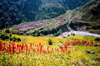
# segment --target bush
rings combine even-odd
[[[49,38],[48,43],[49,45],[53,45],[53,41],[50,39]]]
[[[9,39],[9,35],[8,37],[5,33],[3,34],[1,34],[0,37],[3,41],[4,40]]]
[[[12,34],[9,34],[10,37],[12,37]]]
[[[63,38],[66,38],[66,36],[63,36]]]
[[[71,36],[69,34],[66,36]]]
[[[21,41],[21,39],[19,38],[17,38],[17,41]]]
[[[15,37],[16,36],[12,37],[12,41],[16,41],[18,39]]]
[[[96,37],[98,38],[95,38],[95,41],[100,41],[100,37]]]
[[[18,34],[19,35],[24,35],[24,32],[19,31]]]
[[[6,40],[10,38],[8,37],[10,36],[6,35],[4,37]]]
[[[12,34],[18,34],[20,32],[17,30],[12,30]]]
[[[16,36],[12,37],[12,34],[7,35],[6,33],[0,33],[0,38],[3,40],[7,40],[14,41],[18,41],[18,42],[22,40],[19,38],[14,37]]]
[[[10,30],[8,29],[5,30],[6,33],[10,33]]]
[[[11,37],[8,39],[11,41],[14,39]]]
[[[3,33],[0,37],[2,40],[5,40],[5,35]]]

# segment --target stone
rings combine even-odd
[[[90,51],[90,54],[95,54],[95,52],[94,51]]]

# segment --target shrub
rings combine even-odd
[[[71,36],[69,34],[66,36]]]
[[[5,40],[7,37],[8,36],[4,33],[5,34],[1,34],[0,37],[2,40]]]
[[[95,38],[95,41],[100,41],[100,37],[96,37],[98,38]]]
[[[63,38],[66,38],[66,36],[63,36]]]
[[[53,41],[50,39],[49,38],[48,43],[49,45],[53,45]]]
[[[12,37],[12,34],[9,34],[10,37]]]
[[[10,38],[8,37],[10,36],[6,35],[4,37],[6,40]]]
[[[8,39],[11,41],[14,39],[11,37]]]
[[[19,31],[18,35],[24,35],[24,32]]]
[[[8,29],[5,30],[6,33],[10,33],[10,30]]]
[[[17,30],[12,30],[12,34],[18,34],[20,32]]]
[[[12,37],[12,41],[16,41],[18,39],[15,37],[16,36]]]
[[[6,40],[15,41],[21,41],[21,39],[19,38],[14,37],[16,36],[12,37],[12,34],[7,35],[6,33],[0,33],[0,37],[2,40]]]
[[[19,38],[17,38],[17,41],[21,41],[21,39]]]
[[[0,37],[2,40],[5,40],[5,35],[3,33]]]

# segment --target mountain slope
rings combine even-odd
[[[92,1],[91,1],[85,5],[81,8],[81,12],[80,17],[84,19],[84,20],[93,21],[100,21],[100,0],[94,0]]]
[[[84,5],[80,10],[77,17],[73,17],[72,22],[77,23],[79,23],[85,26],[86,28],[86,30],[90,31],[88,32],[96,33],[100,34],[100,0],[94,0],[92,1],[91,1]]]
[[[99,0],[95,1],[93,1],[89,2],[81,8],[79,8],[72,10],[68,10],[67,9],[66,14],[64,14],[52,19],[40,21],[39,22],[35,22],[36,24],[34,24],[35,26],[27,27],[26,31],[25,29],[27,35],[40,36],[49,36],[47,35],[52,36],[57,36],[61,34],[62,33],[66,32],[66,33],[70,31],[86,31],[94,33],[96,33],[100,34],[100,22],[99,24],[100,19],[99,21],[98,19],[100,18],[94,18],[100,16],[98,15],[94,16],[91,18],[96,20],[94,21],[90,20],[86,20],[84,16],[84,19],[81,14],[88,15],[86,14],[90,14],[90,16],[87,16],[90,18],[92,14],[92,12],[87,12],[90,10],[93,9],[94,2],[96,2],[100,3],[98,2]],[[24,29],[21,29],[24,28],[25,28],[24,25],[28,25],[29,23],[28,24],[24,24],[23,26],[23,28],[21,25],[21,28],[20,27],[17,29],[22,30],[24,31]],[[44,25],[41,25],[39,24],[38,23],[41,23],[40,22],[43,24],[44,22]],[[98,4],[95,6],[99,6],[100,5]],[[38,24],[38,26],[40,27],[37,27],[36,25]],[[88,7],[92,7],[89,9],[88,8]],[[97,9],[98,12],[99,7]],[[17,26],[13,27],[13,28],[17,28],[15,27]],[[36,27],[34,28],[31,27]],[[96,21],[97,19],[98,21]],[[86,10],[87,8],[87,11]]]
[[[89,1],[90,0],[83,1],[85,0],[74,0],[76,1],[72,0],[1,0],[0,3],[0,29],[1,29],[5,27],[9,27],[15,24],[19,24],[23,22],[27,22],[41,20],[53,18],[65,13],[66,13],[66,10],[70,9],[74,9],[83,5]]]
[[[18,24],[22,22],[23,21],[29,21],[30,20],[31,21],[35,19],[35,15],[38,13],[36,13],[38,10],[39,6],[41,3],[41,1],[39,0],[33,0],[35,1],[31,0],[29,1],[27,0],[1,0],[0,3],[0,28],[8,27],[14,24]]]

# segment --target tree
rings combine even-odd
[[[49,46],[50,45],[54,44],[53,43],[53,42],[50,38],[48,41]]]

